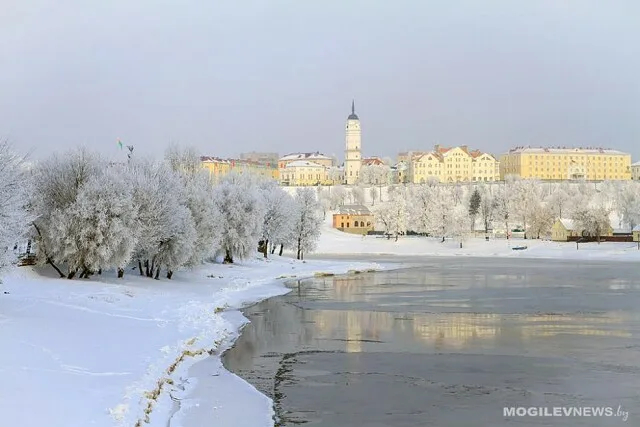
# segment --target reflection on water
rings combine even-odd
[[[634,265],[622,264],[613,269],[601,264],[546,262],[519,260],[436,260],[419,267],[394,271],[309,279],[291,283],[293,290],[289,295],[258,304],[245,312],[251,321],[232,350],[225,355],[225,365],[274,398],[284,426],[299,421],[313,421],[313,425],[365,425],[373,425],[372,420],[343,407],[337,394],[344,393],[358,405],[364,405],[370,389],[344,385],[345,375],[387,369],[397,375],[387,381],[376,377],[375,386],[406,400],[407,384],[396,379],[405,375],[428,382],[443,370],[465,370],[485,364],[484,358],[509,357],[509,368],[518,372],[505,373],[502,365],[489,364],[483,368],[492,374],[473,381],[497,382],[491,392],[504,397],[506,385],[499,382],[521,382],[526,398],[515,403],[524,405],[540,393],[548,401],[548,393],[560,393],[555,403],[594,398],[600,393],[598,383],[615,381],[616,404],[635,398],[640,388],[640,377],[636,355],[640,347],[638,306],[640,291]],[[461,405],[465,408],[488,403],[480,400],[449,401],[438,386],[432,384],[421,391],[445,405]],[[559,380],[544,377],[551,374],[523,360],[544,357],[543,365],[555,366],[552,377]],[[403,416],[380,425],[414,425],[418,418]],[[473,362],[460,356],[443,358],[434,368],[431,355],[474,354]],[[493,400],[495,412],[488,417],[500,426],[502,403]],[[602,367],[604,362],[626,376],[619,378]],[[324,385],[309,392],[310,376]],[[463,375],[448,387],[459,386],[467,381]],[[295,421],[281,414],[296,412]],[[448,424],[452,422],[436,413],[435,417]],[[443,384],[452,378],[445,376],[436,384]],[[607,425],[598,420],[586,425]],[[300,380],[309,387],[301,389]],[[288,373],[280,379],[278,372]]]

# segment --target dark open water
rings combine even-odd
[[[640,426],[640,268],[633,263],[557,262],[547,260],[461,259],[440,258],[426,260],[422,266],[392,271],[319,278],[294,282],[290,294],[263,302],[244,311],[251,321],[233,348],[224,355],[225,367],[248,381],[274,400],[278,426],[510,426]],[[608,406],[628,412],[626,423],[619,417],[504,417],[503,407],[558,407]]]

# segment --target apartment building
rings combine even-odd
[[[579,148],[553,147],[545,148],[517,147],[502,155],[500,159],[500,176],[503,180],[505,176],[514,175],[523,178],[533,178],[543,180],[587,180],[591,181],[608,180],[628,180],[632,178],[631,165],[631,155],[617,150],[598,148]]]
[[[408,166],[406,181],[414,183],[425,183],[433,179],[443,183],[462,182],[499,181],[499,163],[493,155],[476,150],[470,151],[467,145],[449,148],[436,145],[433,151],[423,151],[400,153],[398,156],[399,162],[404,163]]]

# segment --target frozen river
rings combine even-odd
[[[398,270],[309,279],[291,283],[293,291],[288,295],[267,300],[244,311],[251,321],[234,346],[224,357],[225,366],[273,399],[279,425],[342,426],[587,426],[640,425],[640,268],[632,263],[570,262],[519,259],[429,258],[418,266]],[[567,411],[577,411],[587,407],[611,407],[622,416],[587,416],[505,416],[503,408],[563,408]]]

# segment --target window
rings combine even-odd
[[[344,228],[344,222],[341,222],[341,228]]]
[[[349,222],[347,222],[346,225],[347,228],[349,228]]]

